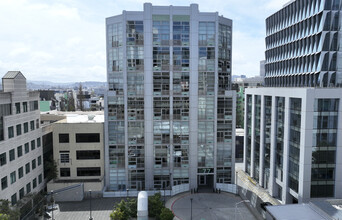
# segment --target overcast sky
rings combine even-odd
[[[82,81],[106,81],[105,22],[105,18],[119,14],[124,10],[129,11],[142,11],[145,0],[0,0],[0,77],[10,70],[21,70],[28,80],[61,82]],[[244,75],[253,76],[259,74],[259,61],[264,59],[265,18],[277,11],[289,0],[206,0],[192,1],[184,0],[180,1],[154,0],[150,2],[154,5],[161,5],[188,6],[192,3],[198,3],[200,12],[218,12],[222,15],[233,20],[233,75]]]

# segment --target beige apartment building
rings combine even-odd
[[[82,184],[83,192],[87,192],[91,190],[96,193],[101,193],[103,189],[104,165],[104,141],[103,133],[104,117],[103,112],[77,112],[64,114],[65,118],[52,124],[53,136],[53,156],[57,166],[57,178],[48,183],[48,191],[55,190],[53,191],[60,190],[64,188],[69,188],[76,185]]]

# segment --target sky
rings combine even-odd
[[[121,14],[123,10],[130,11],[142,11],[145,0],[0,0],[0,76],[11,70],[20,70],[28,80],[35,81],[68,82],[93,81],[106,81],[106,61],[105,18],[116,15]],[[264,59],[265,43],[265,19],[279,9],[290,0],[202,0],[194,1],[184,0],[180,1],[158,0],[151,0],[152,5],[165,6],[188,6],[193,3],[198,3],[200,12],[217,12],[222,15],[233,20],[232,75],[254,76],[259,74],[259,62]]]

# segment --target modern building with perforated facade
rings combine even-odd
[[[231,65],[232,21],[215,13],[199,12],[198,4],[192,4],[188,7],[168,6],[153,6],[149,3],[145,3],[143,12],[123,11],[122,15],[106,18],[107,48],[107,71],[108,89],[106,97],[105,120],[105,179],[106,191],[126,191],[171,189],[171,187],[180,186],[190,189],[201,187],[215,187],[217,183],[228,184],[234,181],[235,112],[235,92],[231,90]]]
[[[280,10],[266,19],[266,67],[265,80],[266,88],[247,88],[245,95],[245,151],[244,159],[246,172],[252,177],[274,197],[279,199],[283,203],[300,203],[325,198],[342,198],[342,125],[342,90],[341,86],[342,78],[342,66],[340,48],[341,28],[341,0],[296,0],[288,3]]]
[[[307,0],[297,1],[291,1],[280,10],[266,19],[266,69],[265,80],[266,86],[285,87],[329,87],[342,86],[342,63],[337,61],[342,59],[341,50],[341,15],[341,4],[340,0]]]

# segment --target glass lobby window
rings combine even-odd
[[[110,145],[109,148],[109,162],[110,174],[109,178],[110,182],[110,189],[113,190],[125,190],[126,188],[126,183],[125,162],[125,146],[123,145]]]
[[[128,97],[127,106],[128,120],[144,120],[144,98],[142,97]]]
[[[144,170],[129,170],[128,176],[128,180],[130,185],[129,186],[130,189],[135,189],[139,191],[140,190],[145,189],[145,174]]]

